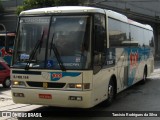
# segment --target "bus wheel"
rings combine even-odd
[[[6,78],[3,83],[3,87],[5,88],[9,88],[11,86],[11,82],[10,78]]]
[[[147,79],[147,67],[145,67],[142,80],[141,83],[144,84],[145,84],[145,83]]]
[[[110,105],[113,101],[115,97],[116,93],[116,91],[115,84],[113,80],[110,80],[108,87],[108,97],[106,103],[108,105]]]

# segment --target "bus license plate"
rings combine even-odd
[[[52,99],[52,95],[50,94],[39,94],[39,98],[44,99]]]

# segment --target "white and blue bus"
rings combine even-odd
[[[113,11],[93,7],[75,6],[64,7],[54,7],[42,8],[24,11],[20,13],[16,38],[15,40],[11,72],[12,87],[11,90],[14,103],[32,104],[47,105],[65,107],[90,108],[106,100],[106,104],[111,104],[116,94],[125,89],[140,81],[145,82],[147,77],[154,71],[154,43],[153,30],[151,26],[138,23],[129,19],[123,15]]]

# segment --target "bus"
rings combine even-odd
[[[15,32],[0,32],[0,58],[5,60],[9,66],[11,64],[12,54],[11,54],[13,50],[13,46],[15,37],[16,36]],[[9,48],[9,52],[6,52],[5,47],[5,41],[7,38]]]
[[[64,6],[62,7],[55,7],[41,8],[23,11],[20,13],[19,18],[17,32],[14,46],[14,50],[11,68],[11,77],[12,85],[11,90],[14,103],[30,104],[45,105],[62,107],[83,108],[90,108],[102,102],[109,106],[115,98],[116,94],[140,81],[145,82],[147,78],[154,70],[154,41],[153,30],[151,26],[139,23],[129,19],[125,16],[119,13],[109,10],[94,7],[80,6]]]

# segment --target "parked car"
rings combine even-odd
[[[2,59],[0,57],[0,84],[2,84],[4,88],[9,88],[11,86],[10,73],[10,68],[7,63],[8,62],[6,62]]]

